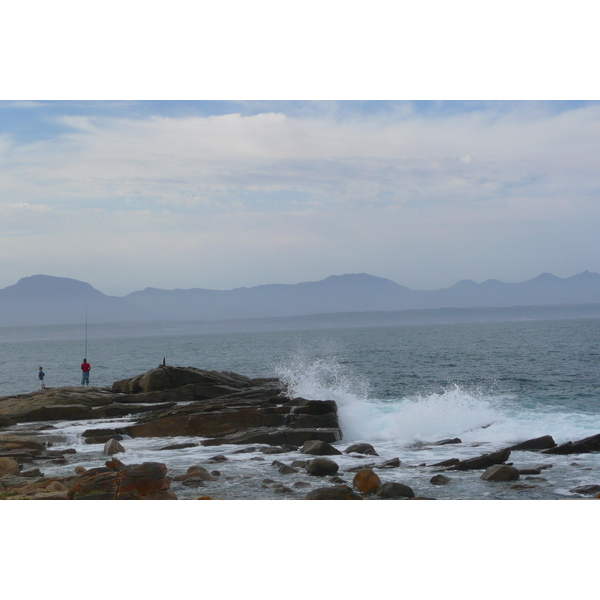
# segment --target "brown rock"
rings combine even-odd
[[[378,475],[370,468],[365,468],[358,471],[353,478],[353,488],[359,491],[359,492],[367,494],[376,493],[381,485],[381,481]]]
[[[328,443],[321,440],[307,440],[303,445],[300,452],[305,454],[320,455],[340,455],[343,453]]]
[[[513,481],[519,479],[519,470],[512,466],[501,464],[496,464],[489,467],[480,477],[481,479],[494,482]]]
[[[17,475],[21,472],[18,464],[13,458],[7,457],[0,457],[0,476],[7,475]]]
[[[305,499],[310,500],[362,500],[362,497],[356,493],[347,485],[336,486],[316,489],[308,493]]]

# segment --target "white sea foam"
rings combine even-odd
[[[278,365],[277,372],[290,396],[321,400],[335,400],[338,406],[339,421],[346,441],[393,442],[403,445],[435,442],[443,439],[458,437],[465,443],[489,443],[496,446],[509,445],[544,435],[552,435],[557,443],[581,438],[598,432],[597,418],[593,415],[548,411],[532,410],[522,407],[515,396],[498,394],[496,390],[467,390],[455,384],[440,392],[409,397],[383,400],[370,397],[371,385],[367,379],[359,376],[333,358],[310,360],[298,353],[291,359]]]

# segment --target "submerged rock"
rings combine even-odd
[[[441,474],[437,474],[430,479],[430,483],[433,485],[445,485],[451,481],[451,479]]]

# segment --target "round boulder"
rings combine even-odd
[[[353,488],[362,493],[369,494],[377,492],[377,491],[381,485],[381,481],[378,475],[370,468],[363,468],[356,473],[353,480]]]
[[[335,475],[339,469],[339,465],[335,462],[329,459],[323,458],[316,458],[312,460],[307,462],[306,466],[306,470],[309,475],[320,476]]]
[[[413,491],[410,487],[400,483],[392,482],[388,482],[381,485],[377,494],[379,498],[387,499],[398,498],[412,498],[416,496]]]
[[[366,455],[379,456],[372,445],[367,443],[358,443],[350,446],[343,451],[347,454],[352,453],[357,453]]]

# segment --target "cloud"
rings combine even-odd
[[[556,112],[543,103],[486,103],[475,109],[448,113],[443,110],[422,111],[417,104],[403,103],[362,114],[328,103],[293,112],[234,113],[209,116],[154,116],[141,118],[80,115],[59,117],[55,122],[61,133],[21,143],[11,136],[0,137],[0,228],[6,234],[25,231],[54,240],[54,264],[59,264],[84,243],[111,264],[121,255],[135,255],[139,277],[151,286],[153,251],[170,274],[158,277],[165,282],[194,273],[197,281],[208,278],[218,287],[272,282],[285,275],[290,283],[316,272],[326,277],[336,267],[349,272],[364,270],[422,287],[475,277],[473,270],[483,273],[486,258],[500,270],[497,254],[503,247],[502,239],[513,234],[515,247],[530,249],[526,229],[536,224],[546,236],[559,225],[572,236],[591,235],[586,224],[598,218],[600,105],[594,104]],[[581,254],[572,260],[576,270],[595,269]],[[409,268],[394,256],[418,255]],[[440,253],[457,264],[443,267]],[[196,254],[202,257],[202,268],[190,260]],[[207,252],[215,264],[206,265]],[[72,260],[72,269],[77,270],[78,258]],[[482,278],[501,276],[495,271]],[[167,263],[183,265],[174,270]]]

